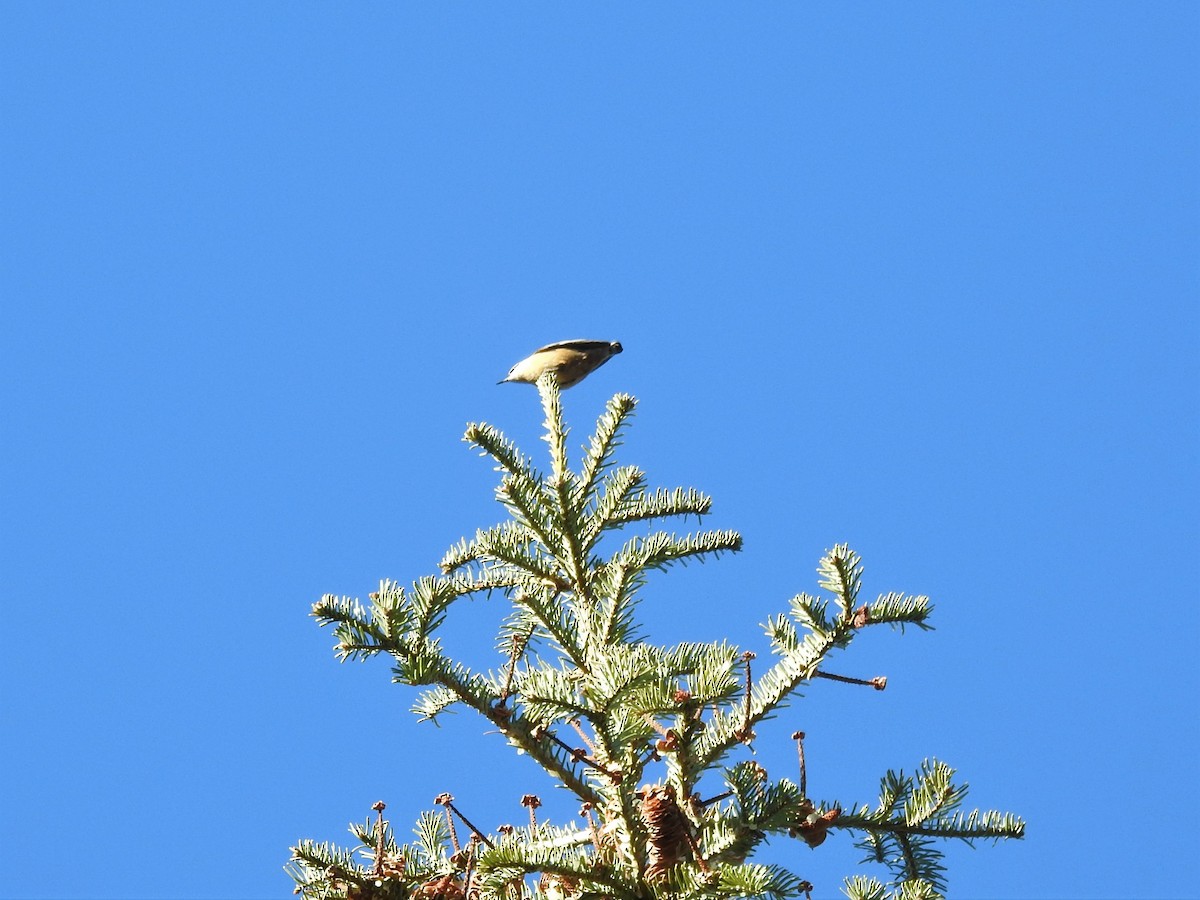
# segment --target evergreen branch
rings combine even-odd
[[[896,900],[944,900],[943,896],[933,884],[922,879],[907,880],[899,884],[896,894]]]
[[[485,423],[470,423],[467,428],[463,440],[481,449],[499,463],[501,469],[518,485],[521,492],[537,502],[540,509],[547,513],[552,509],[552,501],[544,489],[542,476],[512,442],[508,441],[497,429]]]
[[[966,793],[966,786],[956,787],[952,782],[954,770],[944,763],[937,761],[924,761],[916,778],[916,785],[908,793],[904,809],[904,820],[910,826],[923,824],[940,813],[952,811],[960,804]]]
[[[331,870],[342,878],[357,881],[368,874],[355,860],[352,851],[341,848],[329,842],[320,843],[305,839],[292,848],[292,860],[307,868],[314,870],[323,876]]]
[[[819,634],[824,634],[834,630],[835,626],[828,616],[828,601],[800,592],[789,601],[789,611],[791,616],[799,625]]]
[[[410,710],[417,715],[419,721],[435,721],[438,715],[459,701],[458,696],[448,688],[438,685],[421,693]]]
[[[386,579],[381,581],[377,591],[369,595],[372,602],[370,613],[373,625],[379,628],[386,637],[393,639],[411,628],[413,624],[414,616],[418,618],[417,625],[421,624],[418,616],[420,609],[415,601],[420,598],[410,597],[398,583]],[[454,581],[447,604],[458,595],[461,584]]]
[[[599,773],[613,784],[620,784],[624,778],[624,774],[620,769],[607,766],[594,755],[589,755],[588,750],[584,748],[573,747],[548,729],[546,725],[533,729],[533,737],[538,740],[544,739],[566,753],[573,762],[581,763],[593,772]],[[586,737],[584,732],[578,728],[578,719],[571,722],[590,746],[594,746]]]
[[[580,714],[595,727],[603,749],[599,756],[618,765],[627,779],[635,780],[644,762],[637,762],[637,752],[653,737],[654,727],[646,718],[646,712],[673,706],[671,699],[675,689],[673,677],[679,673],[659,649],[641,644],[633,645],[617,644],[591,655],[589,669],[579,683],[579,690],[586,703]]]
[[[588,562],[579,537],[574,514],[570,509],[570,492],[567,485],[561,483],[557,488],[560,493],[563,506],[563,515],[568,521],[564,536],[563,552],[566,558],[559,557],[559,561],[569,573],[571,592],[588,607],[595,605],[589,587]],[[582,637],[585,643],[591,635],[583,633]]]
[[[1024,837],[1025,823],[1021,818],[1013,814],[996,810],[981,811],[976,809],[968,813],[956,812],[939,823],[944,830],[941,836],[965,840],[969,843],[976,839],[1020,839]]]
[[[364,659],[383,651],[402,652],[403,637],[411,631],[423,636],[435,630],[443,622],[448,606],[469,588],[470,582],[460,578],[451,579],[428,577],[416,581],[409,592],[389,580],[381,582],[379,591],[370,594],[372,603],[369,610],[356,600],[325,595],[313,608],[312,613],[322,625],[334,624],[339,657],[343,660],[355,658]]]
[[[694,767],[698,770],[705,770],[719,763],[732,748],[742,743],[738,735],[741,731],[745,718],[741,709],[737,709],[727,712],[722,709],[714,709],[706,721],[706,727],[697,740],[693,753],[695,760]]]
[[[545,769],[583,800],[594,803],[597,799],[595,792],[576,772],[572,764],[532,734],[541,722],[531,722],[500,704],[498,695],[486,679],[470,672],[461,664],[453,663],[442,654],[436,641],[426,640],[405,648],[406,655],[397,654],[393,680],[410,685],[427,684],[438,685],[497,726],[509,741],[532,757]]]
[[[777,712],[803,682],[812,678],[825,655],[841,641],[850,626],[846,623],[828,635],[808,634],[792,648],[783,648],[781,659],[758,680],[753,689],[748,715],[730,717],[719,712],[714,714],[697,748],[702,766],[714,765],[733,747],[745,740],[745,736],[753,731],[753,726]]]
[[[719,867],[730,863],[739,864],[745,861],[750,855],[767,837],[765,832],[755,830],[737,822],[730,821],[730,817],[708,817],[703,824],[702,841],[708,863],[712,866]]]
[[[849,900],[892,900],[885,886],[874,878],[862,875],[856,875],[845,879],[843,890]]]
[[[813,810],[812,804],[806,804],[798,785],[785,778],[773,783],[767,781],[767,773],[756,762],[746,761],[725,770],[725,780],[733,795],[733,818],[739,828],[764,833],[786,833],[799,827]]]
[[[741,549],[742,541],[740,534],[733,531],[709,531],[680,537],[660,531],[644,537],[636,537],[627,542],[612,560],[632,570],[649,569],[661,569],[674,562],[725,552],[735,552]]]
[[[818,568],[820,586],[834,594],[835,600],[845,616],[853,609],[860,589],[863,567],[861,558],[845,544],[838,544],[821,559]]]
[[[414,636],[392,651],[395,662],[393,666],[393,682],[411,686],[442,685],[452,691],[462,700],[472,699],[471,706],[486,705],[490,700],[491,688],[483,676],[473,673],[463,664],[451,661],[441,651],[440,642],[436,639]]]
[[[566,449],[566,440],[569,430],[564,423],[562,412],[560,387],[555,372],[547,371],[540,376],[537,383],[537,388],[545,416],[544,424],[545,432],[543,438],[550,445],[551,469],[551,477],[549,483],[553,487],[565,487],[573,478],[568,465]]]
[[[642,491],[644,484],[644,473],[636,466],[622,466],[604,477],[601,492],[583,530],[580,543],[586,552],[590,552],[605,529],[610,526],[618,510],[629,501],[631,496]]]
[[[596,750],[594,755],[601,760],[620,764],[624,778],[620,784],[610,780],[598,786],[597,794],[604,802],[595,806],[606,811],[608,822],[616,821],[618,826],[612,836],[616,844],[617,855],[631,861],[636,870],[638,879],[643,880],[647,863],[646,831],[640,812],[640,802],[634,788],[641,780],[648,757],[641,756],[641,746],[623,745],[619,734],[605,727],[609,722],[596,722]]]
[[[496,713],[488,716],[498,727],[511,744],[529,755],[536,761],[553,777],[557,778],[565,788],[571,791],[583,802],[598,804],[601,799],[595,788],[581,777],[577,769],[577,762],[549,741],[536,735],[543,724],[534,722],[522,714],[508,718]]]
[[[676,785],[680,796],[691,796],[696,784],[704,773],[704,765],[698,760],[695,748],[697,740],[709,727],[701,719],[704,708],[730,703],[739,692],[740,683],[736,671],[736,649],[723,642],[711,644],[684,643],[666,651],[658,666],[664,677],[629,698],[662,738],[655,743],[656,753],[665,754],[670,781]],[[671,727],[667,729],[654,718],[670,715]],[[686,676],[686,689],[680,689],[679,676]]]
[[[545,555],[546,548],[542,547],[524,525],[509,521],[495,526],[485,531],[480,529],[472,541],[461,541],[450,549],[439,564],[445,574],[474,563],[483,566],[489,563],[499,563],[511,567],[529,575],[536,580],[558,586],[564,585],[564,575],[553,565],[554,559]]]
[[[703,516],[711,510],[712,497],[693,488],[668,490],[660,488],[652,494],[632,497],[619,507],[609,519],[607,525],[611,527],[616,527],[636,521],[673,516],[690,515]]]
[[[738,655],[737,649],[724,641],[711,644],[685,643],[669,650],[668,659],[674,659],[677,655],[686,660],[676,664],[677,669],[688,674],[687,688],[693,702],[703,706],[731,701],[739,689],[736,666]]]
[[[550,445],[552,472],[548,484],[555,497],[562,543],[550,549],[568,574],[573,592],[586,603],[592,602],[588,590],[586,554],[581,545],[577,499],[578,483],[568,464],[566,450],[566,438],[569,430],[563,422],[560,391],[557,376],[553,371],[546,371],[538,378],[537,387],[546,417],[544,423],[546,431],[544,438]]]
[[[924,630],[932,630],[933,626],[927,622],[933,608],[928,597],[902,594],[895,592],[880,595],[873,603],[867,605],[867,616],[870,624],[882,623],[897,624],[903,629],[904,624],[913,624]]]
[[[439,562],[438,566],[442,573],[448,575],[457,570],[473,563],[481,563],[483,556],[478,547],[478,542],[485,533],[482,529],[478,529],[474,540],[461,539],[448,549]],[[493,530],[500,528],[500,526],[494,526]]]
[[[522,525],[529,529],[545,547],[549,548],[561,546],[566,537],[558,526],[553,508],[547,505],[545,493],[540,483],[528,484],[527,480],[519,480],[508,474],[496,490],[497,499],[512,513],[518,524]]]
[[[447,848],[450,841],[450,825],[444,816],[432,810],[425,810],[420,813],[414,832],[417,838],[414,848],[421,865],[427,870],[437,870],[449,865],[449,854]]]
[[[509,839],[479,854],[479,869],[482,886],[497,896],[503,896],[506,885],[531,874],[552,875],[577,883],[578,889],[587,894],[601,894],[635,900],[640,896],[636,885],[621,877],[619,868],[611,866],[596,865],[582,848],[559,841],[539,840],[533,843]],[[588,839],[586,833],[578,832],[579,844]]]
[[[609,464],[613,453],[620,444],[619,438],[621,429],[636,407],[636,399],[626,394],[617,393],[607,402],[605,411],[597,421],[596,430],[590,438],[581,467],[580,482],[583,495],[582,502],[586,503],[595,492],[597,480]]]
[[[521,652],[518,658],[523,657],[537,642],[545,637],[546,631],[539,618],[528,609],[517,592],[514,592],[512,608],[502,623],[496,638],[495,647],[500,654],[512,654],[515,640],[521,644]]]
[[[942,896],[933,885],[922,880],[900,882],[895,892],[889,892],[886,887],[875,879],[866,876],[856,875],[845,880],[843,891],[849,900],[942,900]]]
[[[963,813],[955,811],[967,794],[967,785],[953,785],[953,769],[937,760],[925,760],[914,776],[890,771],[881,779],[879,803],[874,812],[865,806],[855,812],[844,813],[829,827],[864,832],[856,846],[868,852],[865,861],[879,862],[889,867],[896,877],[894,885],[922,882],[939,892],[945,890],[943,855],[934,843],[934,839],[961,839],[969,843],[977,839],[1021,838],[1024,834],[1024,822],[1017,817],[996,811]]]
[[[638,723],[636,731],[642,732],[641,723],[647,715],[679,714],[683,701],[695,708],[729,698],[738,691],[733,659],[736,650],[723,642],[716,644],[683,643],[671,648],[662,649],[643,644],[622,645],[606,648],[585,683],[585,691],[600,712],[613,713],[620,709],[632,712],[629,721]],[[686,675],[690,689],[681,695],[678,680]]]
[[[636,636],[636,625],[632,615],[636,591],[645,578],[639,570],[633,570],[626,564],[602,564],[593,571],[593,593],[601,599],[600,620],[596,633],[597,645],[603,647],[619,641],[632,641]]]
[[[543,663],[536,667],[531,667],[521,674],[517,681],[517,690],[526,714],[531,720],[541,722],[566,721],[591,714],[593,710],[581,699],[578,679],[573,677],[569,670],[553,668]]]
[[[656,723],[641,714],[631,714],[628,709],[622,708],[612,712],[593,713],[588,719],[602,736],[597,743],[605,748],[603,756],[621,769],[624,778],[632,782],[639,780],[651,756],[646,754],[647,746],[659,732]],[[635,697],[631,702],[637,702]]]
[[[553,582],[548,579],[536,577],[509,564],[492,561],[478,566],[473,572],[473,578],[464,589],[463,594],[486,593],[499,590],[507,593],[511,589],[517,589],[517,593],[538,594],[551,588],[560,591],[570,589],[564,578]]]
[[[337,640],[337,652],[340,660],[357,659],[364,660],[387,649],[388,636],[383,629],[373,622],[367,610],[355,599],[327,594],[313,606],[311,613],[321,625],[335,625],[335,636]]]
[[[661,689],[655,693],[665,705],[670,688],[661,684],[672,675],[659,667],[663,659],[657,649],[644,644],[630,645],[618,644],[603,648],[603,652],[593,653],[592,666],[584,683],[583,689],[598,711],[606,712],[619,705],[639,687],[654,683]]]
[[[497,491],[497,498],[512,512],[517,513],[519,522],[527,526],[548,547],[558,546],[562,539],[561,530],[555,527],[554,500],[546,488],[543,477],[530,463],[522,453],[497,430],[489,425],[471,423],[463,439],[479,447],[496,460],[505,474]]]
[[[917,835],[900,833],[893,835],[902,855],[904,883],[925,882],[934,886],[939,892],[945,890],[945,868],[942,864],[943,854],[934,847],[931,840]]]
[[[414,583],[408,595],[408,606],[411,610],[415,628],[420,635],[428,635],[438,628],[444,620],[449,606],[462,595],[472,585],[469,580],[462,578],[440,578],[426,575]],[[388,635],[394,639],[399,637],[399,633],[394,629],[388,629]]]
[[[984,840],[1019,839],[1024,838],[1025,822],[1014,814],[993,810],[983,811],[976,809],[964,815],[958,815],[930,824],[909,825],[898,819],[885,819],[881,822],[876,816],[863,813],[844,813],[829,827],[843,829],[870,831],[886,831],[891,833],[967,841]],[[821,808],[832,808],[827,804]]]
[[[702,870],[699,866],[679,865],[670,870],[667,877],[658,887],[658,895],[686,900],[731,900],[735,898],[768,898],[772,900],[790,900],[806,896],[813,886],[795,874],[779,866],[750,863],[737,863],[729,862],[712,871]]]
[[[714,764],[737,743],[744,740],[755,724],[771,715],[806,681],[815,676],[823,659],[834,647],[846,647],[854,636],[857,617],[853,611],[861,587],[862,563],[859,555],[842,543],[826,553],[818,565],[819,584],[832,592],[840,613],[835,620],[830,621],[827,602],[803,593],[794,596],[790,603],[793,620],[809,629],[803,639],[788,620],[779,615],[768,620],[765,629],[774,649],[782,657],[755,685],[748,714],[739,723],[732,717],[715,715],[701,742],[703,764]],[[895,611],[902,606],[914,614],[912,621],[924,621],[919,598],[909,598],[901,603],[886,601],[882,609]]]
[[[351,853],[329,844],[317,844],[313,841],[303,840],[293,847],[291,860],[284,868],[296,884],[295,892],[300,894],[307,900],[340,900],[353,891],[358,891],[371,880],[370,873],[353,859]]]
[[[708,890],[696,894],[711,896],[712,892],[725,897],[765,897],[774,900],[789,900],[805,896],[811,885],[793,873],[779,866],[748,863],[721,866],[716,886],[706,886]]]
[[[482,566],[495,560],[487,550],[492,542],[524,538],[526,543],[531,542],[531,535],[520,525],[511,521],[498,524],[486,530],[478,528],[473,539],[461,539],[449,548],[438,563],[439,569],[447,575],[457,570],[474,564]]]
[[[377,878],[386,864],[394,878],[402,872],[405,882],[419,881],[434,873],[435,868],[423,864],[416,846],[397,846],[394,834],[386,821],[382,822],[369,820],[364,823],[351,823],[350,830],[362,845],[357,851],[372,862],[371,875]],[[382,818],[382,804],[378,803],[373,806]]]
[[[538,589],[518,591],[513,598],[513,604],[524,608],[550,636],[559,650],[568,657],[579,669],[586,670],[587,665],[585,649],[579,645],[578,634],[579,630],[568,606],[556,602],[560,595],[559,591],[550,591],[543,587]]]
[[[800,643],[799,634],[793,621],[783,614],[777,614],[769,617],[763,625],[764,632],[771,642],[773,651],[782,655],[795,652]]]

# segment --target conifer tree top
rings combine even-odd
[[[847,880],[844,889],[851,898],[936,897],[946,885],[938,839],[1021,837],[1025,825],[1011,814],[960,810],[966,791],[945,763],[926,759],[912,773],[886,772],[876,806],[817,800],[809,796],[801,732],[794,733],[801,765],[793,777],[772,777],[752,755],[759,729],[816,679],[885,688],[886,678],[861,679],[830,672],[826,666],[864,629],[881,625],[927,629],[931,606],[925,596],[888,592],[862,597],[863,562],[846,545],[836,545],[818,563],[818,594],[800,593],[764,627],[773,662],[758,666],[755,653],[721,641],[657,646],[642,640],[635,615],[653,571],[742,549],[740,534],[722,529],[679,534],[662,526],[676,519],[708,515],[712,499],[692,488],[653,489],[636,466],[616,464],[615,452],[637,402],[629,395],[615,394],[596,424],[577,469],[570,466],[556,369],[544,368],[537,379],[550,458],[545,474],[493,426],[470,424],[464,439],[494,460],[502,476],[495,494],[509,518],[450,547],[437,572],[406,586],[384,580],[365,606],[355,599],[327,595],[313,607],[318,621],[333,626],[342,659],[391,658],[394,681],[420,688],[413,711],[431,721],[453,706],[471,709],[577,798],[583,825],[537,821],[538,798],[525,797],[529,826],[486,831],[456,808],[449,793],[436,798],[441,811],[421,814],[415,843],[401,844],[381,816],[353,829],[361,844],[358,853],[306,840],[294,848],[290,874],[307,897],[562,897],[802,897],[812,889],[800,874],[752,860],[768,835],[794,838],[798,846],[819,847],[831,832],[846,832],[891,875],[887,885],[861,874]],[[497,642],[505,654],[476,668],[447,656],[438,637],[457,601],[482,594],[511,604]],[[457,835],[456,820],[470,835],[464,846]]]

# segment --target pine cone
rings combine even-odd
[[[678,805],[674,788],[670,786],[654,785],[642,788],[639,792],[641,799],[641,816],[648,829],[648,865],[646,876],[649,881],[660,881],[666,878],[669,870],[680,862],[689,844],[689,821]]]
[[[415,896],[429,900],[465,900],[464,887],[462,881],[453,875],[448,874],[430,880],[419,886],[414,892]]]

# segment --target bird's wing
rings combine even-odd
[[[577,339],[556,342],[539,348],[533,353],[539,353],[559,349],[570,349],[585,352],[590,352],[609,348],[612,344],[607,341],[601,341]]]

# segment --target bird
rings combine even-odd
[[[620,342],[585,340],[575,339],[549,344],[540,348],[516,364],[498,384],[509,382],[534,384],[542,374],[548,371],[555,371],[560,388],[568,388],[578,383],[613,356],[624,351]]]

